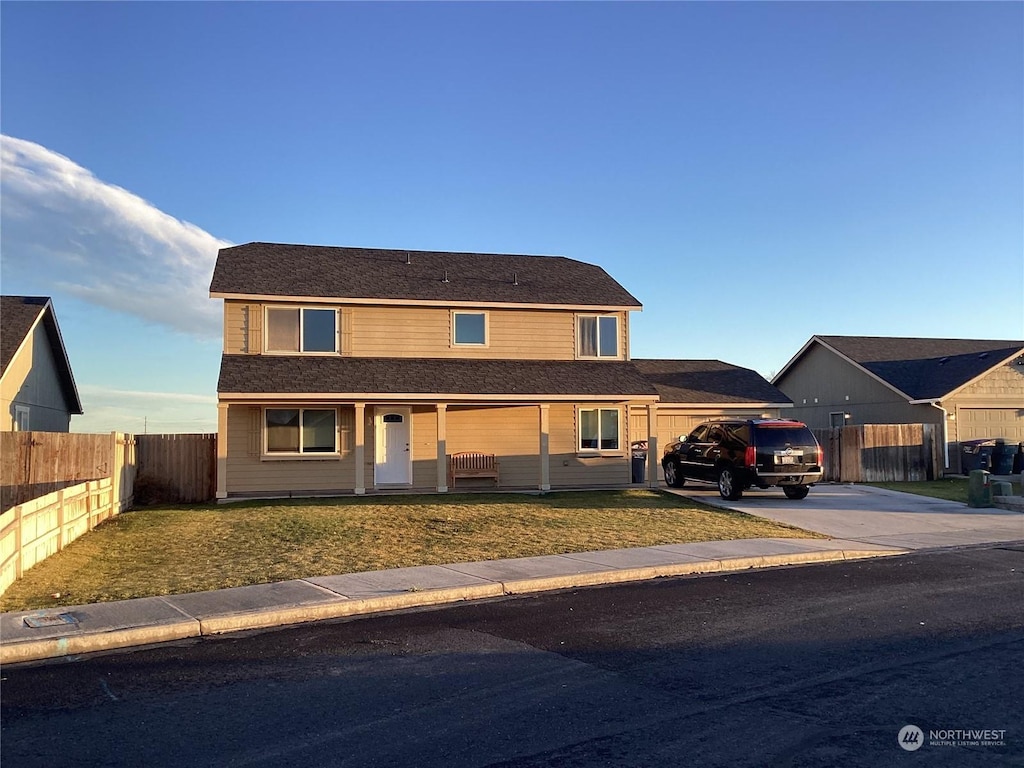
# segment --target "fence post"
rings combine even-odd
[[[57,525],[58,533],[57,550],[60,551],[65,547],[65,490],[61,489],[58,493],[57,508]]]
[[[22,554],[23,532],[22,528],[23,524],[23,510],[20,504],[14,507],[15,531],[15,549],[16,553],[15,562],[15,571],[16,579],[20,579],[23,575],[23,559]]]

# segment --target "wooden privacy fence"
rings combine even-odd
[[[111,476],[113,470],[116,441],[128,437],[117,433],[97,434],[80,434],[37,432],[2,432],[0,436],[0,511],[71,485]]]
[[[136,435],[137,449],[137,476],[135,486],[136,502],[140,504],[163,503],[194,503],[214,499],[216,492],[216,434],[168,434],[164,435]]]
[[[929,480],[941,477],[943,469],[943,448],[938,426],[930,424],[895,424],[891,425],[867,424],[812,430],[824,450],[824,480],[843,482],[889,482]]]
[[[16,506],[0,514],[0,594],[34,565],[61,550],[73,541],[124,509],[117,484],[111,477],[68,487]]]

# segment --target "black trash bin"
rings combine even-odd
[[[968,474],[974,470],[989,470],[992,462],[992,453],[995,446],[995,439],[977,439],[961,442],[962,474]]]
[[[1024,473],[1024,442],[1020,442],[1017,447],[1017,450],[1013,458],[1013,465],[1012,470],[1013,474],[1017,474]]]
[[[632,483],[644,483],[646,476],[647,453],[648,443],[645,441],[636,441],[631,444],[631,471]]]
[[[1006,443],[1004,439],[996,439],[992,448],[991,469],[992,474],[999,475],[1009,475],[1013,471],[1014,455],[1014,448]]]

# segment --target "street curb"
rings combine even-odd
[[[831,550],[717,559],[630,568],[617,568],[557,576],[503,580],[488,584],[405,592],[366,598],[349,598],[339,595],[338,599],[315,604],[289,605],[138,627],[86,632],[42,639],[0,643],[0,664],[22,663],[249,630],[263,629],[310,622],[467,601],[574,588],[608,585],[688,575],[737,572],[753,569],[862,559],[906,554],[906,550]]]
[[[35,640],[0,644],[0,665],[42,660],[131,647],[177,641],[202,636],[200,621],[191,619],[174,623],[143,627],[135,627]]]
[[[504,591],[500,583],[486,585],[415,591],[370,598],[349,599],[341,597],[336,601],[319,604],[267,609],[207,618],[199,620],[202,635],[224,634],[235,631],[270,628],[279,626],[404,609],[503,596]]]

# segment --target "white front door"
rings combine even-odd
[[[375,485],[412,484],[411,426],[409,409],[395,408],[377,408],[375,419]]]

